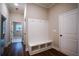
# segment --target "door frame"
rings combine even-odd
[[[78,57],[79,55],[79,37],[78,39]],[[79,2],[78,4],[78,14],[79,16]],[[79,35],[79,24],[78,25],[78,37]],[[78,20],[79,18],[77,15]],[[79,20],[77,21],[79,22]]]
[[[60,21],[62,15],[71,13],[76,12],[78,12],[78,8],[71,10],[61,14],[57,17],[60,19],[58,20],[59,26],[59,49],[62,53],[66,54],[65,53],[61,51],[61,40],[60,36],[61,32],[60,29],[61,31],[60,24],[61,24]],[[77,19],[77,21],[78,21],[78,20]]]
[[[13,23],[16,22],[22,23],[22,43],[24,41],[23,38],[23,34],[24,26],[23,22],[16,21],[12,21],[12,23],[11,27],[12,25],[11,30],[12,31],[11,34],[12,32],[11,37],[11,42],[12,44],[13,36],[13,25],[14,27]]]

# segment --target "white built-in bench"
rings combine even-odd
[[[48,40],[44,41],[32,42],[29,43],[29,54],[32,55],[36,54],[41,52],[52,48],[52,41],[50,40],[46,41]]]

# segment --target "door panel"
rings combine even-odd
[[[77,10],[73,10],[73,13],[72,11],[65,13],[61,15],[60,14],[59,23],[59,31],[62,36],[60,36],[60,47],[62,52],[68,55],[77,55]]]

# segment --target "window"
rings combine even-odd
[[[22,25],[20,24],[16,24],[16,31],[21,31],[22,29]]]

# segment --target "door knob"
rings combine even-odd
[[[60,34],[60,37],[64,36]]]

